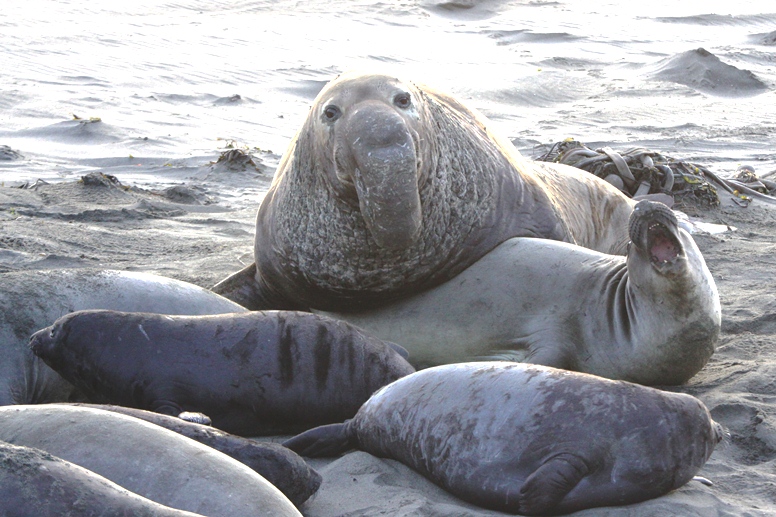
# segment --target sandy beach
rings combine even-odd
[[[103,177],[18,188],[0,188],[0,213],[2,217],[2,266],[5,271],[77,267],[122,269],[157,273],[208,287],[250,259],[255,205],[234,203],[219,192],[234,190],[236,181],[267,186],[270,177],[252,168],[237,171],[217,164],[202,166],[200,180],[190,180],[184,185],[191,198],[120,184]],[[625,508],[588,510],[580,515],[749,515],[772,515],[776,510],[776,383],[776,350],[773,346],[776,323],[772,284],[776,262],[775,207],[755,202],[746,208],[732,206],[700,211],[690,214],[704,221],[737,228],[717,235],[698,233],[694,236],[719,287],[723,311],[722,335],[710,363],[686,385],[669,388],[698,396],[731,434],[717,449],[699,474],[713,481],[711,488],[694,481],[666,497]],[[309,516],[360,515],[493,515],[454,498],[398,462],[376,458],[364,452],[353,452],[334,460],[312,460],[312,464],[325,478],[319,492],[302,509]]]

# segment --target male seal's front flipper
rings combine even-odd
[[[247,308],[253,310],[259,295],[259,287],[256,278],[256,264],[253,263],[248,266],[222,280],[215,285],[210,290]]]
[[[553,512],[553,510],[560,502],[588,473],[589,469],[585,462],[579,457],[569,453],[561,453],[551,458],[544,463],[527,478],[520,490],[519,514],[528,515],[545,515]]]
[[[307,308],[296,305],[282,297],[271,295],[258,279],[256,264],[252,263],[248,266],[224,279],[211,288],[211,291],[239,304],[250,310],[308,310]]]

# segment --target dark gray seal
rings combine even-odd
[[[349,73],[339,76],[320,91],[306,120],[282,159],[270,188],[258,210],[255,241],[255,263],[218,284],[213,290],[252,309],[359,310],[411,295],[451,279],[509,237],[539,237],[574,243],[608,253],[622,253],[627,239],[627,217],[634,203],[611,185],[571,166],[524,161],[511,143],[493,132],[492,123],[448,94],[388,76]]]
[[[77,403],[73,405],[119,413],[152,423],[213,448],[245,464],[276,487],[297,507],[301,505],[316,492],[322,481],[320,474],[313,469],[298,455],[277,443],[259,441],[230,434],[209,426],[184,420],[180,418],[139,409],[113,405]]]
[[[80,390],[93,402],[116,404],[173,415],[186,411],[201,412],[210,417],[214,426],[225,431],[245,436],[291,432],[352,417],[376,389],[415,371],[395,347],[368,335],[348,323],[308,313],[285,311],[254,312],[207,316],[177,316],[109,311],[82,311],[68,315],[33,335],[30,345],[34,353]]]
[[[540,364],[650,385],[674,385],[686,382],[706,365],[714,352],[721,325],[721,309],[716,284],[693,238],[679,227],[674,213],[665,204],[641,200],[630,216],[630,245],[627,257],[608,255],[565,243],[540,239],[519,238],[508,240],[452,280],[433,289],[371,311],[328,314],[353,323],[380,338],[395,342],[408,349],[411,362],[417,367],[467,361],[502,359]]]
[[[0,406],[0,440],[16,445],[37,448],[99,474],[130,491],[164,505],[212,517],[257,516],[301,517],[300,513],[280,491],[245,465],[209,447],[145,421],[116,413],[88,408],[53,404]]]
[[[72,386],[31,353],[28,347],[29,338],[32,333],[70,312],[87,309],[106,309],[195,315],[240,312],[245,308],[196,285],[147,273],[105,270],[78,269],[22,271],[0,274],[0,400],[0,405],[73,401],[81,398]]]
[[[707,460],[722,436],[721,426],[713,422],[706,407],[694,397],[579,373],[528,364],[494,362],[445,365],[424,370],[399,380],[377,392],[349,422],[314,429],[286,441],[287,446],[305,456],[331,456],[355,447],[377,456],[398,459],[458,497],[482,507],[529,516],[566,513],[599,506],[627,505],[663,495],[689,482]]]
[[[199,514],[178,510],[159,504],[131,492],[95,473],[38,449],[11,445],[0,441],[0,515],[7,517],[42,517],[67,516],[116,517],[131,515],[139,517],[194,517]]]

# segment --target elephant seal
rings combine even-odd
[[[36,448],[92,471],[137,494],[167,506],[213,517],[278,515],[288,517],[301,515],[287,498],[263,478],[241,463],[211,448],[150,423],[121,414],[89,408],[45,404],[0,407],[0,440],[16,445]]]
[[[285,433],[350,418],[377,389],[415,370],[393,346],[366,334],[347,323],[308,313],[288,311],[253,312],[206,316],[177,316],[109,311],[80,311],[60,318],[53,325],[34,334],[30,342],[33,352],[61,375],[85,393],[92,402],[116,404],[173,415],[186,411],[202,412],[211,418],[214,427],[243,436]]]
[[[358,310],[410,295],[451,279],[509,237],[538,237],[570,242],[604,252],[623,252],[627,237],[627,217],[634,203],[607,182],[567,165],[525,162],[510,142],[494,133],[488,120],[453,97],[424,86],[383,75],[347,73],[327,84],[315,99],[309,115],[282,158],[271,185],[258,210],[255,240],[255,263],[217,284],[212,290],[251,309]]]
[[[0,441],[0,500],[2,504],[0,516],[33,517],[87,515],[94,517],[145,516],[164,517],[194,517],[199,514],[169,508],[130,492],[107,479],[77,465],[58,458],[38,449],[11,445]]]
[[[639,202],[631,215],[629,228],[631,241],[627,257],[607,255],[573,245],[541,239],[516,238],[506,241],[471,267],[443,285],[379,309],[357,313],[329,314],[346,320],[383,339],[391,340],[405,347],[416,367],[455,362],[502,359],[530,362],[649,385],[673,385],[685,382],[703,368],[713,353],[721,325],[721,309],[716,285],[693,238],[677,225],[676,215],[664,204],[645,200]]]
[[[85,407],[114,412],[141,419],[177,433],[215,449],[245,464],[280,490],[297,508],[318,490],[322,481],[321,475],[309,466],[301,457],[277,443],[259,441],[230,434],[206,425],[185,421],[180,418],[144,410],[113,405],[77,403],[73,406]]]
[[[315,428],[285,442],[286,446],[305,456],[331,456],[355,447],[377,456],[391,458],[406,464],[461,499],[489,509],[529,515],[559,514],[600,506],[625,505],[657,497],[686,484],[706,462],[723,433],[700,400],[686,394],[671,393],[622,381],[612,381],[581,373],[519,363],[487,362],[445,365],[420,371],[397,381],[375,393],[350,422]]]
[[[31,334],[69,312],[86,309],[108,309],[130,311],[160,312],[170,314],[208,314],[242,312],[244,308],[203,288],[184,282],[146,273],[121,271],[81,269],[62,269],[57,270],[22,271],[0,274],[0,342],[0,405],[73,401],[81,398],[73,387],[31,353],[27,345]]]

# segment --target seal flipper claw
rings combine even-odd
[[[350,421],[340,424],[330,424],[317,427],[304,432],[282,443],[286,447],[304,457],[329,457],[341,454],[357,446],[357,440]]]
[[[212,421],[210,417],[200,412],[191,412],[185,411],[178,414],[178,418],[187,422],[189,422],[208,426],[212,426]]]
[[[550,513],[561,501],[589,472],[589,468],[582,458],[569,453],[561,453],[551,458],[544,463],[527,478],[520,490],[519,513],[527,515],[544,515]]]
[[[167,400],[156,400],[151,406],[151,410],[154,412],[171,416],[177,417],[182,414],[185,413],[184,409],[174,402]]]

